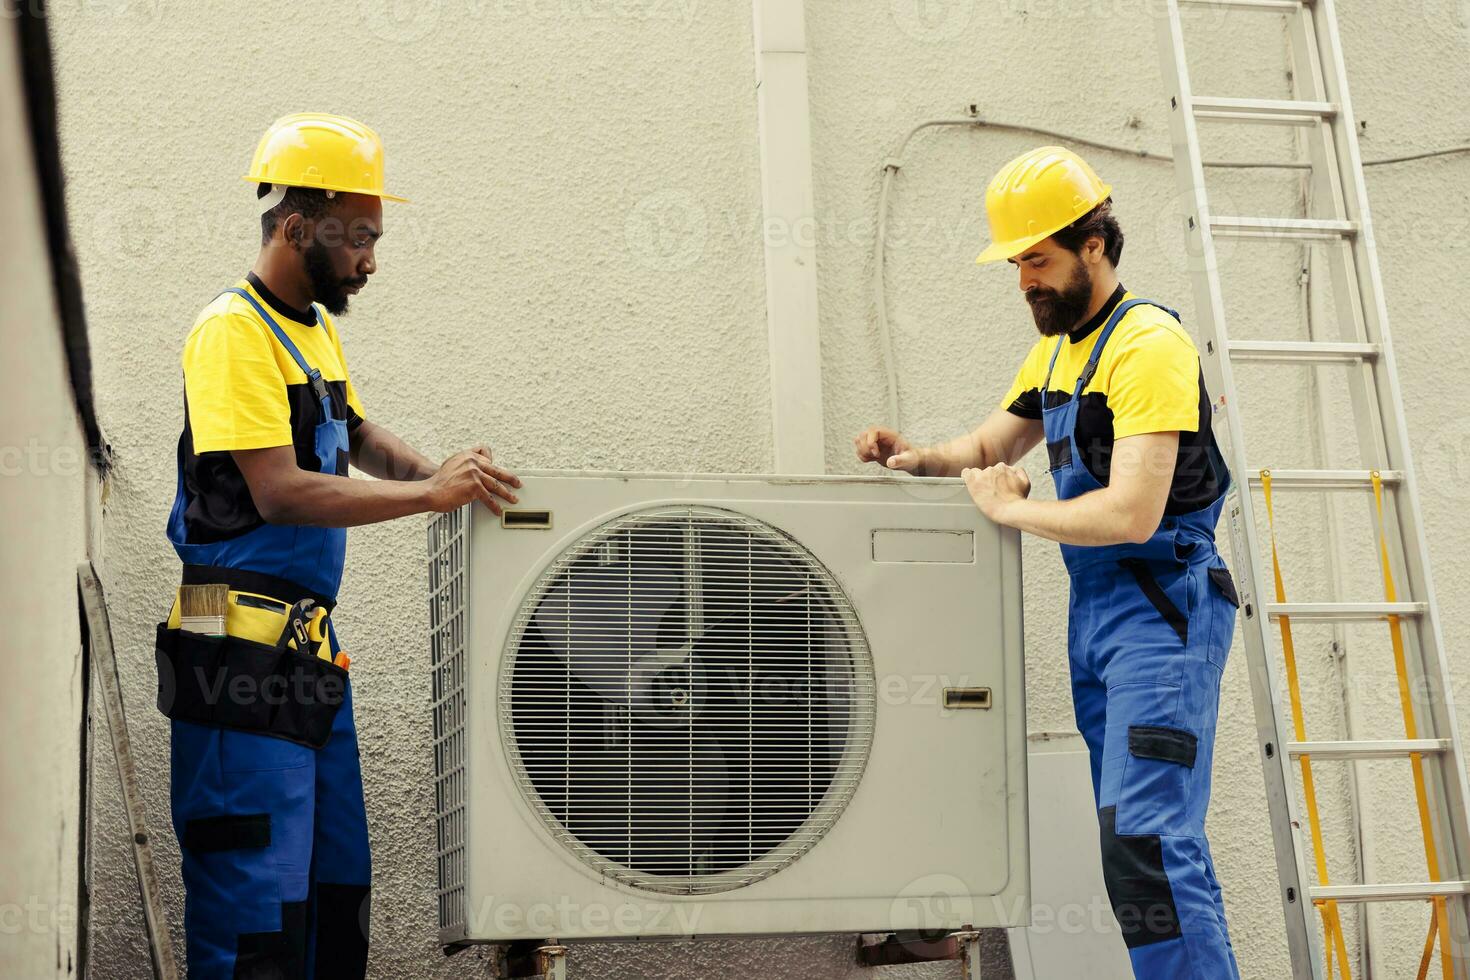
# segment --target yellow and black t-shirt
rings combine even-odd
[[[186,543],[208,543],[236,537],[264,524],[230,451],[291,445],[301,468],[316,472],[321,469],[315,453],[315,427],[321,422],[319,404],[298,365],[250,303],[237,294],[224,292],[201,312],[185,341],[182,358],[185,386],[185,419],[180,448],[186,499],[185,521]],[[350,432],[363,422],[363,409],[348,374],[341,343],[332,320],[323,310],[319,326],[310,310],[293,309],[277,297],[252,273],[236,285],[253,294],[270,312],[310,366],[318,369],[327,385],[335,418],[345,419]],[[337,473],[347,475],[347,459],[338,458]]]
[[[1176,466],[1165,514],[1179,515],[1213,504],[1227,486],[1227,470],[1210,428],[1210,407],[1197,350],[1187,332],[1172,316],[1155,306],[1139,304],[1126,313],[1103,348],[1095,374],[1080,395],[1075,436],[1076,450],[1088,471],[1101,485],[1108,485],[1114,440],[1144,433],[1179,431],[1180,441]],[[1068,402],[1114,307],[1132,296],[1120,285],[1097,315],[1062,338],[1042,337],[1028,354],[1001,405],[1012,414],[1029,419],[1042,419],[1042,389],[1053,352],[1062,343],[1044,398],[1047,409]]]

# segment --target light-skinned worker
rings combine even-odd
[[[1128,294],[1116,275],[1125,237],[1112,209],[1111,188],[1076,154],[1055,146],[1033,150],[1003,167],[985,195],[992,240],[977,262],[1010,261],[1040,334],[999,407],[974,431],[941,445],[917,447],[889,428],[872,427],[854,439],[858,458],[918,475],[962,477],[976,505],[990,520],[1059,542],[1070,577],[1068,655],[1076,723],[1089,749],[1105,883],[1138,980],[1219,980],[1239,977],[1205,832],[1221,675],[1233,636],[1238,600],[1213,536],[1231,478],[1210,430],[1210,410],[1197,350],[1173,310]],[[1045,439],[1057,500],[1031,500],[1029,475],[1015,464]]]
[[[520,481],[479,446],[435,464],[367,415],[350,378],[334,320],[377,270],[374,249],[384,230],[383,187],[383,147],[376,133],[355,120],[323,114],[298,114],[279,119],[261,139],[247,178],[256,185],[263,239],[253,270],[203,308],[183,346],[185,416],[178,448],[178,481],[167,534],[183,563],[183,585],[229,586],[222,637],[181,630],[180,602],[158,631],[159,706],[171,719],[171,810],[181,849],[188,973],[191,980],[361,978],[366,970],[370,888],[369,842],[348,667],[332,616],[315,651],[303,630],[292,643],[288,610],[333,610],[344,566],[347,527],[454,509],[477,499],[499,514],[503,502],[515,502]],[[379,479],[348,479],[350,465]],[[320,640],[321,613],[313,612],[315,635]]]

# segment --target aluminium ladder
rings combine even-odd
[[[1333,0],[1168,0],[1157,21],[1169,106],[1176,171],[1186,208],[1186,238],[1205,372],[1221,446],[1235,478],[1226,506],[1241,607],[1242,622],[1294,980],[1322,980],[1334,953],[1344,976],[1348,974],[1337,904],[1400,901],[1424,902],[1430,942],[1441,943],[1430,975],[1470,979],[1470,826],[1466,822],[1470,793],[1427,556],[1426,538],[1408,441]],[[1413,770],[1430,882],[1326,885],[1309,877],[1305,846],[1316,849],[1317,867],[1325,869],[1320,832],[1307,846],[1294,791],[1297,766],[1312,828],[1318,828],[1309,759],[1403,759]],[[1261,488],[1269,518],[1273,485],[1276,492],[1366,490],[1377,506],[1377,534],[1387,602],[1286,602],[1271,531],[1272,568],[1264,567],[1253,490]],[[1247,457],[1231,362],[1248,359],[1303,364],[1345,363],[1363,470],[1263,470],[1264,461]],[[1291,622],[1387,621],[1391,630],[1406,730],[1373,740],[1300,742],[1301,714],[1290,633]],[[1235,340],[1227,332],[1214,240],[1224,238],[1327,244],[1337,340]],[[1209,205],[1198,133],[1199,122],[1296,126],[1309,153],[1311,202],[1304,218],[1216,215]],[[1293,95],[1290,100],[1206,97],[1193,94],[1186,62],[1181,7],[1284,16],[1289,30]],[[1281,701],[1282,678],[1271,654],[1280,627],[1294,729],[1287,727]],[[1427,944],[1420,977],[1432,957]]]
[[[162,899],[135,761],[126,720],[108,608],[100,575],[91,560],[78,564],[78,597],[85,617],[85,635],[110,734],[119,777],[121,797],[131,839],[152,970],[153,980],[178,980],[179,973],[170,941],[167,917]],[[83,819],[87,825],[91,824],[91,813],[84,810]],[[89,964],[84,960],[84,972],[90,973]],[[90,836],[93,830],[88,826],[85,832]]]

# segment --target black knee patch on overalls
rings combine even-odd
[[[342,977],[357,980],[365,975],[369,933],[370,903],[370,886],[323,883],[316,884],[316,980],[335,980]]]
[[[1127,947],[1133,949],[1182,936],[1171,887],[1164,867],[1161,841],[1158,835],[1118,835],[1116,831],[1116,807],[1106,807],[1099,811],[1100,841],[1104,877],[1111,904]]]
[[[285,903],[281,905],[282,930],[278,932],[250,933],[238,935],[233,980],[306,980],[305,961],[308,908],[307,901]]]

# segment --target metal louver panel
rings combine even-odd
[[[468,593],[467,537],[468,507],[440,515],[429,525],[430,623],[435,765],[436,822],[438,873],[438,920],[440,929],[463,932],[465,925],[465,896],[467,821],[465,674],[466,600]]]
[[[857,616],[833,577],[796,540],[769,525],[731,511],[692,505],[648,509],[621,516],[585,536],[552,561],[529,590],[512,626],[497,689],[500,732],[519,789],[556,839],[600,873],[649,891],[704,895],[749,885],[792,863],[823,837],[848,803],[866,764],[875,722],[875,683],[871,656]]]

